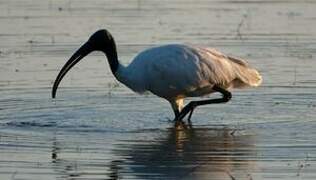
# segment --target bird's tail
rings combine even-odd
[[[241,59],[239,59],[232,57],[228,57],[235,65],[233,66],[235,70],[236,75],[235,73],[236,78],[234,79],[232,84],[233,88],[240,88],[251,87],[255,87],[259,86],[262,82],[262,77],[257,70],[249,66],[247,62]]]

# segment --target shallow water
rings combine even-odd
[[[262,1],[258,0],[244,1],[189,0],[183,1],[111,1],[92,0],[42,1],[36,0],[8,1],[0,0],[0,179],[179,179],[316,179],[316,120],[316,65],[315,61],[316,5],[315,1],[300,1],[284,0]],[[102,54],[98,53],[91,54],[71,71],[61,84],[56,99],[50,99],[52,84],[60,68],[71,55],[98,28],[107,28],[114,36],[117,42],[120,59],[126,65],[142,49],[166,43],[187,43],[214,47],[228,54],[245,58],[263,74],[264,82],[260,88],[233,91],[233,99],[229,103],[198,108],[193,116],[193,127],[171,122],[173,115],[168,103],[150,94],[140,95],[135,94],[114,79]]]

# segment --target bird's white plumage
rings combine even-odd
[[[227,56],[215,50],[215,49],[174,44],[151,48],[142,52],[126,67],[120,65],[115,75],[118,80],[133,90],[140,93],[147,91],[149,91],[156,95],[167,99],[172,105],[174,109],[180,110],[183,105],[183,98],[188,97],[201,96],[215,92],[211,89],[216,85],[225,89],[234,88],[240,88],[250,86],[258,86],[261,82],[261,77],[257,71],[251,67],[243,60]]]
[[[118,80],[134,91],[140,93],[148,91],[169,101],[175,113],[175,120],[182,120],[189,112],[188,120],[190,120],[194,108],[201,105],[228,102],[231,98],[231,93],[226,89],[235,88],[239,88],[251,86],[258,86],[261,82],[261,77],[257,71],[249,66],[246,61],[228,56],[210,48],[176,44],[162,46],[148,49],[140,53],[134,59],[127,67],[120,64],[117,53],[114,39],[110,33],[105,29],[101,29],[91,35],[87,42],[80,47],[69,59],[62,68],[57,76],[52,89],[52,97],[56,97],[57,88],[61,81],[68,71],[82,59],[90,53],[94,51],[102,51],[106,56],[112,72]],[[224,96],[221,98],[197,101],[193,101],[184,107],[184,98],[189,97],[202,96],[216,91],[219,92]]]

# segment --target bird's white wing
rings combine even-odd
[[[171,97],[184,96],[188,96],[187,93],[193,92],[197,89],[209,86],[209,82],[205,78],[201,76],[200,61],[199,57],[196,53],[191,47],[183,45],[167,45],[149,49],[139,54],[130,65],[130,69],[134,69],[138,68],[142,75],[143,81],[146,85],[146,89],[152,92],[157,95],[166,98]]]
[[[213,85],[218,85],[224,88],[235,87],[240,87],[250,85],[255,85],[253,78],[251,76],[256,75],[257,79],[259,77],[257,71],[250,69],[245,61],[229,57],[222,54],[215,50],[184,45],[166,45],[146,50],[138,55],[128,67],[129,74],[133,74],[133,82],[137,84],[138,87],[142,86],[141,89],[148,90],[161,97],[167,98],[171,97],[175,98],[179,97],[194,96],[199,96],[211,93]]]
[[[252,68],[246,61],[241,59],[225,55],[218,51],[214,49],[210,48],[196,48],[197,51],[200,57],[201,69],[203,69],[201,72],[205,73],[205,77],[208,77],[210,82],[225,88],[240,88],[252,86],[258,86],[262,83],[262,78],[256,69]]]

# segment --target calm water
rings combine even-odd
[[[275,0],[268,1],[254,0],[212,0],[158,1],[133,0],[129,1],[111,0],[106,1],[98,0],[85,1],[81,0],[44,0],[0,0],[0,180],[24,179],[35,180],[50,179],[225,179],[229,180],[260,179],[316,179],[316,65],[315,61],[316,45],[316,1]],[[120,60],[126,65],[142,49],[166,43],[187,43],[214,47],[228,54],[245,58],[263,74],[264,82],[261,88],[233,91],[233,100],[227,104],[215,105],[198,108],[193,116],[193,126],[172,123],[173,114],[168,103],[150,94],[137,95],[115,80],[102,54],[94,52],[73,69],[63,81],[57,95],[57,99],[50,99],[52,84],[59,70],[72,53],[95,31],[100,28],[106,28],[116,37]]]

